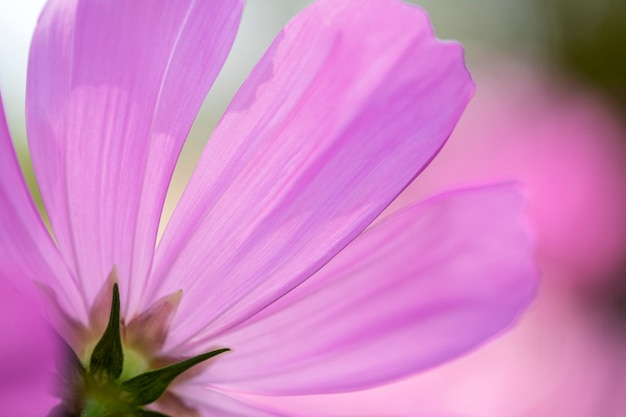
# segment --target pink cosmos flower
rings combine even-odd
[[[456,357],[511,324],[535,291],[535,276],[529,240],[521,220],[522,198],[514,184],[448,193],[402,210],[367,227],[440,150],[474,90],[458,45],[436,41],[424,12],[395,0],[321,0],[305,10],[285,27],[241,88],[213,134],[158,246],[157,229],[168,184],[184,139],[232,44],[243,5],[241,0],[183,1],[152,2],[51,0],[41,16],[32,42],[27,83],[27,126],[31,155],[55,239],[50,237],[25,189],[5,124],[0,125],[0,245],[3,255],[0,276],[37,284],[49,295],[51,320],[82,362],[71,362],[76,390],[63,398],[63,414],[118,415],[129,404],[176,415],[277,416],[266,406],[249,405],[238,393],[273,395],[351,391],[386,383]],[[175,362],[219,348],[231,349],[188,371],[148,402],[144,389]],[[131,415],[158,415],[151,411],[135,408]],[[118,342],[124,357],[114,354]]]

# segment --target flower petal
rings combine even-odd
[[[182,288],[184,293],[166,345],[172,347],[191,338],[205,339],[250,317],[314,273],[366,227],[432,158],[450,133],[472,93],[474,87],[465,68],[460,45],[437,42],[423,10],[394,0],[322,0],[307,8],[287,25],[242,87],[212,137],[157,250],[150,289],[145,300],[153,300]]]
[[[177,157],[199,107],[222,66],[234,38],[244,0],[173,0],[156,3],[148,0],[111,0],[107,1],[53,0],[46,6],[36,29],[30,53],[27,90],[27,121],[34,166],[59,247],[79,278],[88,302],[92,300],[114,265],[118,271],[123,302],[136,306],[133,300],[142,290],[152,261],[159,219],[164,198]]]
[[[68,313],[77,318],[86,318],[86,310],[79,292],[77,284],[70,274],[42,221],[29,193],[20,169],[9,133],[2,104],[0,100],[0,278],[18,284],[28,282],[39,282],[54,289],[60,303]]]
[[[245,400],[210,389],[191,385],[192,386],[182,385],[178,390],[180,397],[185,399],[189,406],[201,411],[200,415],[207,416],[234,417],[303,417],[310,414],[292,413],[286,413],[272,410],[270,405],[252,404]]]
[[[1,416],[21,417],[44,416],[59,401],[50,394],[53,380],[54,363],[59,352],[52,333],[39,313],[36,295],[29,292],[27,286],[21,286],[27,289],[26,293],[17,293],[4,277],[0,276],[0,358],[0,412]]]
[[[514,185],[503,185],[443,194],[418,205],[413,205],[387,218],[365,232],[314,276],[235,331],[212,342],[216,345],[230,347],[233,351],[216,361],[197,381],[213,384],[222,388],[268,394],[310,394],[362,389],[400,378],[441,363],[462,354],[512,323],[534,294],[537,282],[530,241],[521,221],[522,198]]]

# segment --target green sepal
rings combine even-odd
[[[110,316],[108,324],[101,338],[95,347],[92,353],[89,366],[90,373],[95,374],[105,374],[110,380],[115,380],[121,375],[123,368],[123,350],[121,341],[120,326],[120,299],[118,286],[116,282],[113,287],[113,291]]]
[[[202,362],[227,351],[231,350],[227,348],[223,348],[200,355],[191,358],[165,367],[144,373],[126,381],[121,384],[122,390],[130,395],[132,399],[132,403],[137,406],[149,404],[157,400],[163,394],[170,384],[176,377],[190,368]]]
[[[50,411],[47,417],[172,417],[155,411],[142,409],[142,407],[159,399],[175,378],[192,367],[222,353],[231,350],[227,348],[212,351],[162,368],[147,372],[126,380],[127,376],[123,376],[124,368],[124,353],[121,340],[120,301],[118,284],[114,283],[112,292],[109,322],[100,339],[92,351],[89,361],[89,366],[85,367],[69,345],[64,340],[62,344],[67,353],[59,364],[61,404]]]

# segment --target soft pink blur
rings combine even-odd
[[[537,233],[539,252],[547,279],[562,277],[569,281],[573,279],[597,280],[610,276],[626,255],[626,186],[626,138],[615,118],[599,98],[556,76],[541,75],[519,66],[508,64],[476,78],[477,94],[443,151],[395,204],[402,204],[446,188],[513,178],[527,186],[531,222]]]
[[[354,394],[321,397],[293,398],[282,405],[288,408],[294,403],[306,403],[310,410],[325,415],[354,416],[354,404],[360,404],[358,416],[413,416],[417,415],[495,417],[623,417],[626,403],[626,324],[606,294],[626,285],[622,274],[626,252],[626,141],[617,120],[599,98],[557,78],[540,75],[529,69],[509,64],[494,71],[476,76],[477,94],[443,151],[389,210],[446,188],[515,178],[526,186],[530,221],[536,232],[543,282],[538,299],[513,330],[464,358],[394,385]]]
[[[52,333],[40,314],[37,299],[34,294],[17,293],[4,279],[0,279],[0,416],[31,417],[44,416],[58,401],[50,395],[54,368],[54,356],[58,352]]]
[[[520,180],[527,188],[529,220],[536,232],[543,284],[537,301],[515,330],[495,342],[460,361],[398,386],[398,391],[412,391],[410,403],[405,402],[401,410],[446,410],[486,417],[572,417],[621,416],[626,406],[626,323],[611,299],[597,299],[625,286],[623,271],[626,254],[626,138],[617,118],[600,98],[560,78],[536,73],[529,69],[509,64],[477,78],[478,91],[474,101],[441,154],[406,192],[403,199],[420,198],[439,189],[457,185],[509,178]],[[392,388],[387,393],[396,396]]]

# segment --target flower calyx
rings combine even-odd
[[[51,411],[48,417],[167,417],[166,415],[150,410],[143,409],[143,407],[156,401],[164,394],[169,386],[176,377],[196,365],[229,350],[228,348],[217,349],[203,354],[131,377],[126,377],[124,372],[125,358],[120,329],[120,300],[118,284],[113,283],[109,320],[103,334],[93,349],[88,366],[84,366],[72,349],[67,345],[67,358],[63,364],[60,395],[63,402]]]

